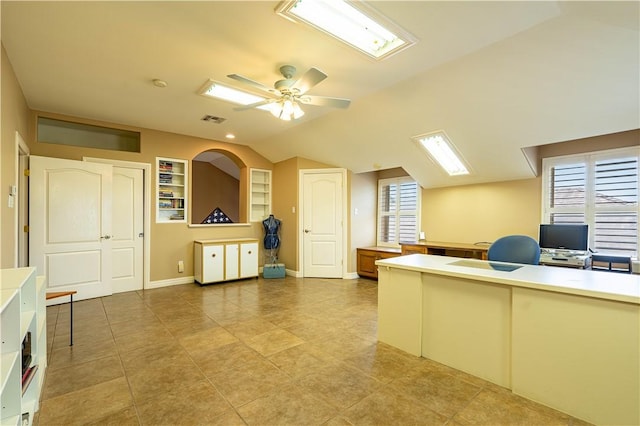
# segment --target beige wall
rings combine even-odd
[[[640,129],[636,129],[629,131],[580,139],[559,143],[544,145],[540,146],[537,150],[539,159],[538,166],[540,171],[542,169],[541,163],[543,158],[592,152],[609,149],[628,147],[640,145]]]
[[[151,247],[150,259],[151,263],[151,281],[178,279],[193,274],[193,240],[197,239],[262,237],[261,223],[255,223],[244,225],[214,225],[206,227],[191,228],[185,223],[155,223],[156,214],[154,201],[156,180],[155,160],[157,156],[180,159],[190,160],[203,151],[214,149],[225,151],[236,157],[249,168],[272,169],[272,164],[254,151],[244,146],[147,129],[135,128],[63,116],[58,114],[31,112],[29,124],[31,130],[28,142],[33,155],[81,160],[84,156],[152,164]],[[38,114],[49,117],[66,120],[136,131],[141,133],[141,153],[119,152],[97,149],[39,143],[35,141],[35,127]],[[185,271],[178,274],[177,264],[180,260],[184,261]],[[247,197],[247,188],[242,188],[241,197]]]
[[[378,176],[377,172],[366,172],[368,173],[351,174],[350,206],[351,230],[350,235],[351,239],[350,264],[350,271],[357,270],[357,264],[356,249],[359,247],[376,246],[377,197],[377,184]]]
[[[492,241],[504,235],[515,234],[529,235],[537,240],[541,213],[541,182],[540,178],[522,180],[422,190],[421,224],[427,240],[471,243]]]
[[[335,167],[326,164],[300,157],[296,157],[275,164],[273,168],[273,214],[282,221],[281,234],[281,247],[279,251],[279,262],[284,263],[288,270],[298,271],[300,262],[299,255],[298,232],[299,218],[298,214],[299,204],[299,171],[305,169],[318,169]]]
[[[298,208],[298,179],[297,158],[292,158],[275,164],[273,169],[272,184],[273,190],[272,197],[273,213],[275,217],[281,220],[282,224],[280,229],[281,245],[278,254],[279,263],[284,263],[286,268],[290,270],[297,270],[297,240],[298,218],[297,210]]]
[[[239,180],[221,170],[210,163],[201,161],[192,161],[192,206],[191,213],[192,223],[201,223],[215,208],[219,208],[235,223],[245,222],[249,219],[245,217],[240,218],[240,184]]]
[[[9,186],[17,184],[15,159],[17,155],[15,133],[19,132],[23,139],[27,141],[29,110],[13,69],[2,45],[0,63],[1,86],[0,125],[0,159],[1,163],[0,170],[0,268],[6,268],[15,267],[17,260],[15,254],[15,247],[16,243],[15,232],[18,225],[16,219],[16,208],[8,208]],[[18,196],[26,196],[25,192]]]

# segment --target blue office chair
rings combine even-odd
[[[528,236],[520,235],[512,235],[503,237],[495,241],[489,248],[487,255],[488,261],[498,261],[525,264],[539,264],[540,254],[540,248],[538,242],[534,239]]]

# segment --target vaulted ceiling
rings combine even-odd
[[[278,1],[114,2],[1,1],[1,38],[30,108],[115,123],[160,130],[247,145],[273,162],[299,156],[360,172],[403,166],[424,188],[533,177],[533,172],[522,152],[523,148],[640,128],[640,2],[580,2],[376,1],[369,4],[418,38],[418,44],[382,61],[375,61],[324,34],[274,14]],[[236,73],[270,86],[281,77],[277,69],[284,64],[296,65],[300,74],[313,65],[330,76],[308,93],[315,95],[348,98],[353,102],[347,110],[304,105],[305,117],[286,123],[261,110],[233,111],[236,105],[199,96],[198,91],[209,78],[246,90],[226,75]],[[419,150],[411,137],[444,129],[473,171],[465,177],[448,177]],[[200,120],[206,114],[227,119],[220,125]],[[152,79],[164,79],[169,85],[161,89],[152,84]],[[224,139],[228,131],[237,135],[233,142]]]

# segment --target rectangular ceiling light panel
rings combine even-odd
[[[466,166],[450,141],[444,132],[440,131],[433,133],[414,137],[419,146],[426,151],[429,156],[447,172],[450,176],[465,175],[469,174],[469,170]]]
[[[213,80],[208,80],[199,92],[201,95],[223,100],[241,105],[248,105],[265,100],[266,98],[227,86],[219,83]],[[256,108],[270,111],[270,105],[264,105]]]
[[[303,22],[316,28],[342,41],[373,58],[380,60],[411,46],[416,43],[416,38],[362,2],[349,2],[341,0],[288,0],[282,2],[276,9],[276,13],[295,22]]]

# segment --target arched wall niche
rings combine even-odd
[[[248,185],[248,174],[246,164],[236,155],[230,151],[215,148],[201,152],[192,159],[191,174],[191,200],[191,224],[225,225],[229,223],[223,221],[223,216],[219,214],[221,212],[234,223],[248,223],[246,193]]]

